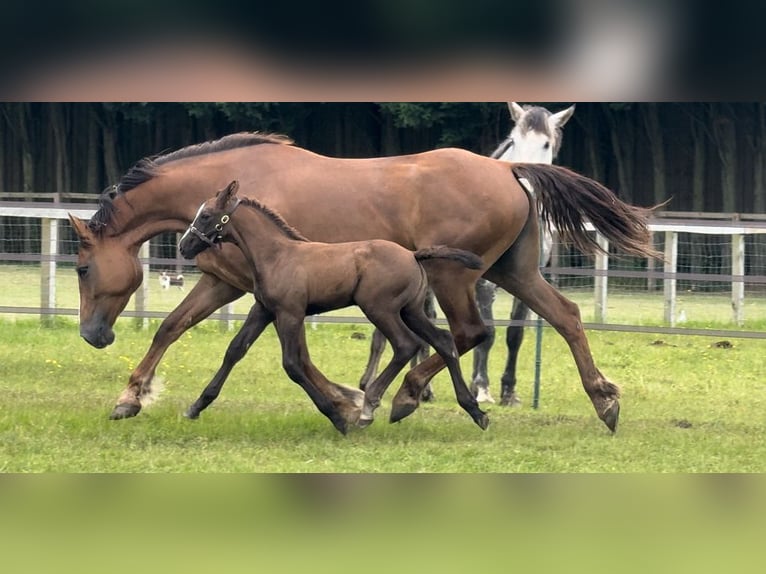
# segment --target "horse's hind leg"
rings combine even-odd
[[[490,393],[489,387],[488,360],[490,350],[494,344],[495,336],[495,328],[493,324],[494,319],[492,309],[495,298],[496,286],[492,283],[481,278],[476,284],[476,298],[480,314],[487,327],[488,336],[473,351],[473,370],[471,386],[471,390],[479,402],[495,402]]]
[[[425,300],[423,308],[426,315],[431,321],[435,321],[437,316],[435,304],[435,298],[433,293],[429,287]],[[427,359],[429,355],[429,346],[425,343],[421,343],[420,347],[416,355],[411,361],[411,368]],[[421,400],[427,402],[433,401],[435,397],[430,381],[424,389],[421,395]]]
[[[501,397],[500,404],[504,406],[517,406],[521,403],[516,394],[515,389],[517,381],[516,376],[517,362],[518,356],[524,335],[524,327],[520,325],[511,325],[507,327],[506,336],[506,345],[508,350],[508,354],[505,369],[501,377]],[[514,302],[510,318],[513,321],[522,321],[526,320],[529,314],[529,309],[519,298],[514,298]]]
[[[433,347],[445,362],[449,371],[458,403],[482,429],[486,429],[489,423],[488,416],[480,409],[476,399],[469,389],[462,375],[459,360],[459,355],[452,336],[448,331],[437,328],[419,309],[412,307],[406,307],[402,312],[402,317],[406,325],[416,334]]]
[[[619,388],[605,378],[595,365],[582,324],[578,306],[564,297],[542,278],[538,270],[535,256],[532,267],[527,269],[526,275],[520,272],[510,259],[510,251],[487,272],[487,277],[525,302],[528,306],[551,324],[562,336],[569,346],[576,364],[585,390],[591,400],[598,415],[611,431],[615,431],[619,416]]]
[[[122,419],[137,415],[141,409],[141,397],[148,395],[151,390],[151,384],[156,368],[169,346],[173,343],[187,330],[201,321],[223,305],[237,299],[243,292],[211,275],[203,274],[200,280],[183,300],[162,322],[147,353],[132,373],[127,387],[122,392],[111,414],[110,419]]]
[[[243,358],[252,344],[269,324],[273,321],[274,317],[260,302],[256,301],[249,312],[246,320],[240,330],[228,346],[221,366],[200,396],[186,411],[185,416],[191,419],[197,419],[200,413],[212,403],[219,395],[223,385],[234,366]]]

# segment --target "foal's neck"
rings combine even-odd
[[[259,278],[270,269],[270,264],[285,254],[298,249],[300,245],[306,244],[306,240],[297,236],[293,236],[288,226],[281,224],[279,219],[266,213],[257,207],[243,202],[237,208],[231,215],[230,223],[232,239],[237,243],[256,271]]]

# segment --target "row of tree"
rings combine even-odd
[[[0,194],[58,194],[63,200],[82,193],[95,195],[114,182],[139,158],[243,130],[285,133],[299,145],[323,154],[345,157],[365,157],[411,153],[446,146],[462,147],[488,155],[510,131],[511,123],[506,103],[3,103],[0,136]],[[564,141],[557,162],[605,183],[627,201],[648,206],[672,198],[668,208],[677,211],[766,212],[766,157],[766,105],[761,103],[578,103],[573,119],[564,127]],[[541,104],[556,112],[566,104]]]

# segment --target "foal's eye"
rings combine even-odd
[[[79,278],[83,278],[87,275],[88,271],[88,266],[81,266],[76,268],[76,271],[79,277]]]

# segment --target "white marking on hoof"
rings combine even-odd
[[[477,392],[476,398],[477,402],[495,403],[495,401],[492,397],[488,389],[482,387],[478,387]]]

